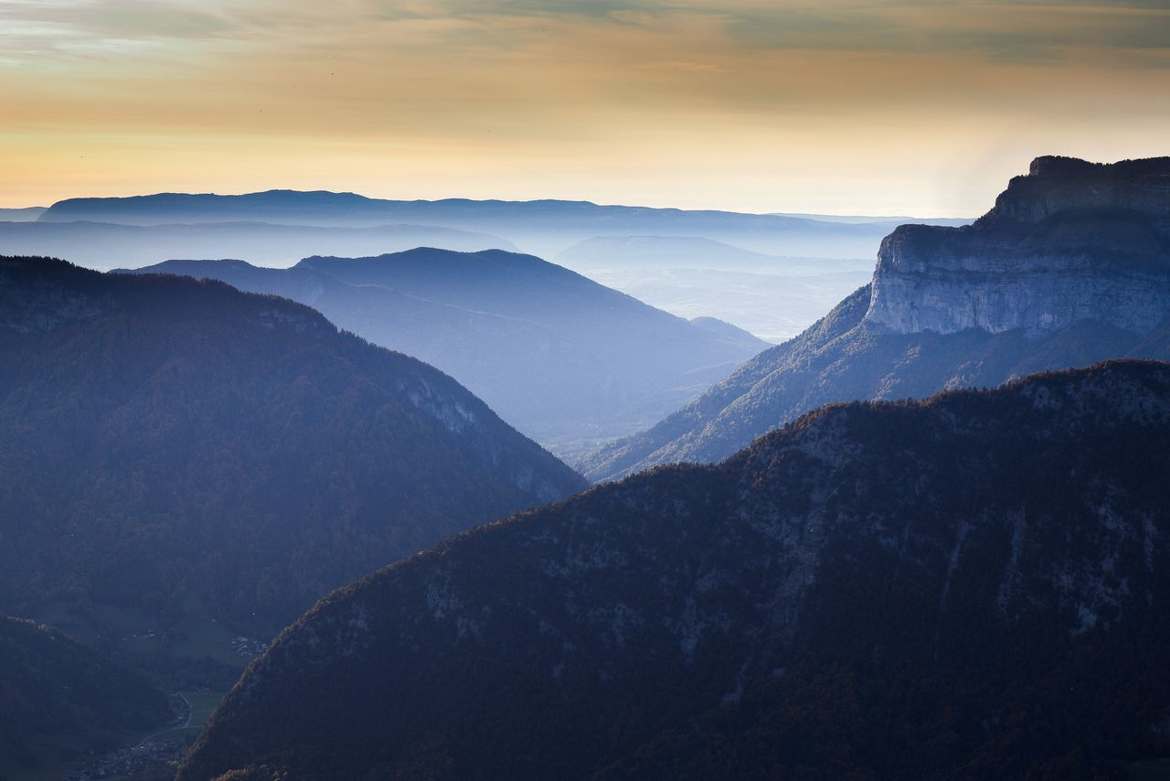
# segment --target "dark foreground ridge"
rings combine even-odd
[[[922,402],[846,404],[821,409],[760,440],[721,465],[663,467],[461,536],[331,594],[283,633],[231,691],[179,774],[180,781],[231,779],[450,778],[803,778],[812,779],[1109,778],[1130,762],[1170,754],[1170,682],[1163,657],[1170,644],[1170,364],[1117,361],[1082,370],[1034,376],[993,391],[955,391]]]
[[[45,773],[45,762],[62,757],[75,758],[89,751],[108,749],[129,734],[157,727],[173,716],[167,696],[153,687],[145,678],[124,669],[52,629],[27,621],[0,616],[0,777],[22,777],[26,773]]]

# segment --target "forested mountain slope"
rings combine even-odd
[[[838,779],[1112,778],[1126,762],[1170,753],[1170,682],[1163,665],[1170,638],[1170,365],[1127,362],[1034,377],[991,391],[955,391],[921,402],[851,404],[824,408],[760,440],[721,465],[663,467],[461,536],[331,594],[289,628],[247,672],[217,712],[180,774],[181,781],[203,781],[234,770],[231,779],[433,778],[783,778]]]
[[[149,730],[165,723],[173,715],[167,697],[142,677],[119,667],[93,651],[47,627],[8,617],[0,617],[0,776],[10,774],[18,778],[28,772],[51,772],[48,762],[58,762],[63,755],[77,757],[87,752],[107,748],[130,733]]]
[[[416,357],[444,370],[482,398],[509,423],[566,457],[594,448],[599,442],[636,432],[695,397],[769,344],[735,328],[716,329],[676,317],[537,257],[495,250],[471,253],[422,248],[367,258],[311,257],[286,270],[259,268],[237,261],[171,261],[140,270],[219,279],[244,290],[278,294],[315,307],[336,324],[378,344]]]
[[[379,348],[335,327],[317,312],[284,299],[242,293],[224,284],[166,276],[104,275],[41,257],[0,259],[0,522],[0,609],[104,636],[119,631],[117,617],[134,616],[136,625],[158,632],[193,619],[218,622],[252,637],[268,637],[328,590],[482,521],[571,494],[584,486],[580,476],[500,420],[486,405],[449,377],[420,361]]]

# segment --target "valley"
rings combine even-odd
[[[822,405],[858,399],[922,398],[947,388],[996,386],[1014,377],[1045,370],[1083,366],[1113,357],[1170,358],[1166,330],[1170,325],[1170,208],[1163,195],[1170,170],[1170,158],[1102,165],[1058,158],[1038,158],[1027,175],[1014,178],[990,212],[968,227],[902,225],[883,241],[871,282],[842,299],[829,313],[798,336],[751,359],[701,397],[645,431],[603,448],[579,465],[592,480],[607,480],[675,461],[719,462],[769,431]]]
[[[874,777],[917,777],[939,767],[962,767],[970,777],[1021,777],[1048,772],[1082,777],[1123,758],[1156,758],[1168,747],[1158,725],[1170,692],[1158,661],[1167,643],[1167,517],[1163,485],[1170,445],[1170,367],[1155,362],[1115,362],[1083,370],[1037,375],[992,391],[950,391],[924,402],[836,405],[803,417],[716,466],[667,466],[583,493],[569,501],[471,531],[336,592],[296,622],[236,684],[180,771],[180,781],[233,773],[247,778],[432,777],[772,777],[810,766]]]
[[[1169,11],[1162,3],[651,2],[121,2],[0,0],[0,81],[5,94],[0,221],[0,781],[617,781],[625,779],[851,781],[1155,781],[1170,772],[1170,164]]]
[[[718,330],[703,328],[537,257],[495,250],[472,253],[423,248],[364,258],[310,257],[285,270],[258,267],[239,260],[175,260],[138,269],[132,273],[177,274],[204,279],[218,279],[250,292],[278,294],[316,308],[337,325],[384,347],[418,358],[451,375],[517,428],[569,462],[600,445],[651,424],[729,374],[736,365],[767,347],[767,343],[726,323]]]
[[[1170,466],[1170,157],[1105,164],[1041,156],[977,219],[891,224],[875,217],[764,215],[598,206],[588,202],[393,201],[325,191],[69,200],[0,221],[0,240],[75,251],[85,264],[39,255],[0,256],[0,574],[0,616],[0,686],[0,780],[267,781],[346,779],[832,777],[867,779],[1156,779],[1165,773],[1170,692],[1162,675],[1170,566],[1164,477]],[[876,262],[852,258],[871,243]]]

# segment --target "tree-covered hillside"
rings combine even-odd
[[[167,697],[139,675],[115,665],[103,657],[50,628],[27,621],[0,616],[0,777],[53,770],[62,757],[77,757],[86,752],[108,747],[129,733],[148,730],[166,722],[173,715]]]
[[[171,277],[101,275],[53,259],[0,259],[0,530],[0,608],[116,642],[131,631],[163,634],[196,620],[252,637],[267,638],[328,590],[468,527],[528,506],[561,498],[583,487],[582,479],[544,450],[514,431],[468,391],[434,368],[339,331],[315,311],[287,300],[241,293],[223,284]]]
[[[1170,682],[1163,657],[1170,644],[1170,365],[1132,362],[1033,377],[993,391],[956,391],[922,402],[835,405],[805,416],[720,465],[663,467],[466,534],[332,594],[290,627],[229,693],[180,775],[181,781],[204,781],[234,770],[233,779],[448,778],[1026,779],[1123,778],[1122,768],[1139,759],[1170,755]]]
[[[170,261],[137,271],[219,279],[245,291],[281,295],[318,309],[334,323],[380,345],[418,358],[447,372],[481,398],[512,425],[566,458],[593,449],[598,443],[645,428],[729,374],[737,365],[769,345],[730,325],[718,330],[698,326],[535,256],[497,250],[469,253],[419,247],[409,251],[362,258],[310,257],[290,269],[259,268],[240,261]]]

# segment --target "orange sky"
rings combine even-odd
[[[1170,153],[1170,2],[1031,2],[674,0],[289,0],[169,0],[0,0],[1,206],[45,204],[66,196],[175,191],[237,192],[280,187],[351,190],[384,197],[568,197],[610,202],[770,211],[952,215],[981,214],[1007,180],[1037,154],[1056,153],[1106,160]]]

